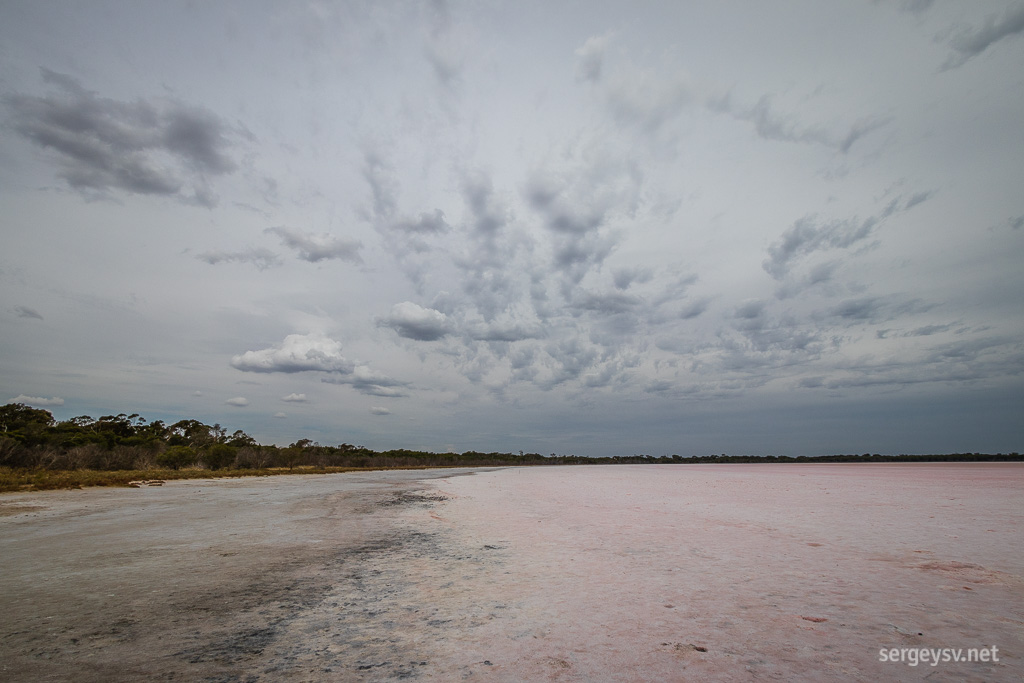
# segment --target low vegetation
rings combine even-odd
[[[287,473],[332,472],[375,469],[531,465],[776,462],[987,461],[1024,459],[1017,453],[991,455],[976,453],[940,455],[831,455],[816,457],[706,455],[696,457],[636,455],[595,458],[573,455],[518,453],[438,453],[400,449],[379,452],[345,443],[333,447],[303,439],[284,447],[261,445],[240,429],[231,433],[217,424],[211,426],[190,418],[168,425],[159,420],[150,422],[136,414],[108,415],[95,419],[86,415],[58,422],[50,412],[14,402],[0,407],[0,491],[122,485],[138,480],[252,476]]]

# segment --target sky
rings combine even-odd
[[[1020,0],[815,0],[674,2],[258,2],[0,0],[0,400],[48,409],[59,419],[135,412],[150,420],[198,419],[284,446],[299,439],[370,447],[605,455],[1013,452],[1024,450],[1024,7]]]

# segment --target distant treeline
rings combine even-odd
[[[405,467],[598,464],[739,463],[981,461],[1024,461],[1020,453],[998,454],[963,453],[942,455],[883,455],[879,454],[808,456],[709,455],[692,457],[637,455],[591,458],[586,456],[530,453],[486,453],[471,451],[460,453],[438,453],[400,449],[379,452],[345,443],[333,447],[302,439],[285,447],[261,445],[240,429],[230,433],[218,424],[210,425],[191,419],[168,425],[159,420],[150,422],[136,414],[107,415],[96,419],[85,415],[58,422],[49,411],[17,403],[0,406],[0,467],[64,470],[84,469],[103,470],[148,470],[156,468],[178,469],[188,467],[251,469],[282,467],[373,467],[398,468]]]

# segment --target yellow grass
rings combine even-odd
[[[212,470],[193,468],[176,470],[162,469],[104,471],[92,470],[50,470],[0,467],[0,492],[49,490],[56,489],[74,489],[89,486],[128,486],[132,481],[228,478],[298,474],[320,474],[391,469],[429,469],[433,467],[409,467],[395,468],[373,467],[331,467],[317,468],[308,466],[294,468],[230,469]]]

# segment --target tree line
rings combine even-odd
[[[96,419],[85,415],[58,422],[50,412],[15,402],[0,406],[0,467],[63,470],[140,470],[200,467],[213,470],[229,468],[235,469],[356,467],[389,468],[413,467],[592,464],[649,464],[854,462],[983,461],[1024,461],[1019,453],[1000,454],[962,453],[935,455],[883,455],[879,454],[804,456],[714,455],[683,457],[678,455],[591,457],[558,454],[478,452],[440,453],[402,449],[379,451],[344,443],[331,447],[304,438],[286,446],[261,445],[242,430],[230,432],[218,424],[208,425],[192,418],[168,424],[160,420],[150,422],[134,413],[102,416]]]

